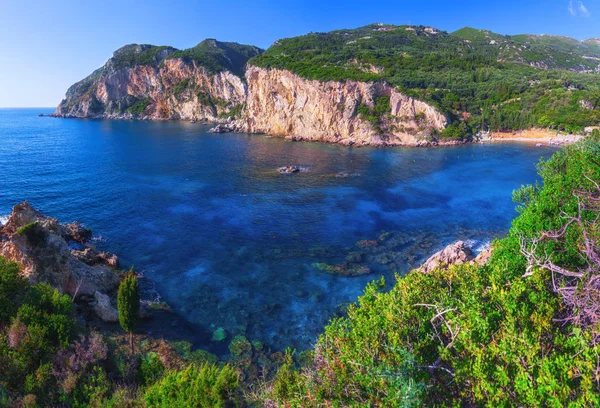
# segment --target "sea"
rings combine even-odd
[[[535,164],[553,154],[557,148],[516,143],[476,144],[438,148],[362,148],[290,141],[263,135],[208,133],[209,126],[184,122],[123,121],[66,119],[37,116],[53,112],[52,108],[29,109],[0,109],[0,223],[5,221],[14,205],[27,199],[36,209],[65,223],[77,220],[94,231],[93,245],[119,255],[122,264],[143,274],[156,290],[157,300],[167,303],[176,315],[193,325],[196,345],[218,349],[212,334],[222,327],[228,337],[219,344],[225,351],[227,342],[237,334],[264,343],[276,351],[291,347],[300,350],[311,347],[330,319],[344,315],[347,305],[357,300],[369,282],[384,277],[388,287],[433,253],[458,240],[465,240],[478,252],[506,233],[517,213],[511,197],[514,190],[539,181]],[[302,170],[288,175],[277,172],[282,166],[297,166]]]

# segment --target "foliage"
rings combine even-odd
[[[472,129],[466,122],[460,121],[462,122],[455,122],[445,128],[442,132],[442,137],[448,139],[453,139],[458,140],[469,139],[472,135]]]
[[[252,46],[229,42],[222,42],[212,39],[208,39],[203,41],[196,46],[189,49],[176,51],[167,58],[184,58],[206,68],[209,73],[216,73],[227,70],[239,76],[243,76],[246,62],[251,58],[263,52],[260,48]]]
[[[133,271],[128,272],[120,283],[118,294],[118,309],[120,325],[126,332],[130,333],[136,328],[138,321],[138,316],[140,304],[137,277]]]
[[[152,99],[150,98],[147,98],[143,99],[139,99],[134,102],[127,110],[130,114],[138,116],[143,114],[145,111],[148,105],[152,104]]]
[[[168,54],[176,50],[174,48],[165,46],[159,46],[130,44],[123,47],[116,51],[110,61],[111,65],[116,69],[131,68],[140,65],[156,65]]]
[[[121,282],[119,287],[117,299],[119,320],[120,324],[124,331],[130,334],[130,344],[133,354],[133,332],[137,326],[139,318],[140,301],[138,289],[138,284],[137,277],[132,269],[125,276]]]
[[[21,227],[16,230],[17,234],[24,235],[31,244],[36,246],[38,245],[42,245],[46,242],[46,237],[44,232],[39,226],[37,222],[32,222]]]
[[[56,396],[58,391],[52,371],[54,357],[58,350],[69,345],[76,333],[76,326],[73,306],[69,297],[62,295],[56,290],[45,284],[41,284],[25,287],[24,282],[15,276],[14,264],[7,263],[0,258],[0,269],[2,286],[0,290],[8,303],[13,306],[3,305],[3,319],[11,318],[12,323],[0,333],[0,381],[11,394],[29,394],[29,399],[43,404]],[[22,289],[23,293],[16,293],[14,289]]]
[[[4,258],[0,257],[0,326],[3,326],[10,322],[10,319],[15,315],[22,300],[25,295],[29,285],[25,279],[19,275],[19,266],[15,263],[7,262]]]
[[[231,407],[240,405],[240,398],[237,394],[238,380],[236,373],[231,367],[226,365],[222,368],[207,363],[199,366],[191,365],[181,371],[171,373],[148,389],[144,395],[144,399],[148,407],[162,407],[166,408],[173,407]]]
[[[142,356],[140,365],[138,373],[138,377],[139,381],[142,385],[147,385],[152,384],[162,377],[165,370],[165,368],[157,353],[155,352],[149,352]]]
[[[289,70],[309,79],[343,81],[348,79],[366,82],[384,80],[408,95],[431,103],[455,121],[466,111],[472,117],[471,126],[477,129],[510,130],[539,126],[577,132],[600,121],[600,88],[595,74],[585,72],[595,69],[597,65],[593,60],[585,59],[587,48],[567,51],[562,47],[539,43],[529,44],[492,33],[469,29],[450,34],[444,32],[432,33],[421,27],[382,25],[371,25],[355,29],[318,33],[280,40],[264,53],[252,59],[249,64],[267,68],[276,68]],[[587,109],[580,101],[589,102],[594,109]]]

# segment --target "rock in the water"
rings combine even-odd
[[[426,273],[428,273],[436,269],[441,268],[445,269],[450,265],[460,265],[469,262],[475,258],[475,256],[471,249],[463,241],[459,241],[450,245],[449,245],[444,249],[436,253],[432,256],[421,266],[420,271]]]
[[[483,265],[487,263],[492,253],[492,248],[488,248],[479,253],[475,259],[473,259],[472,263],[479,265]]]
[[[111,253],[105,252],[99,252],[89,247],[82,250],[72,250],[71,253],[78,259],[87,264],[91,266],[99,265],[103,265],[110,268],[117,269],[119,266],[119,261],[117,256]]]
[[[227,121],[229,122],[219,124],[209,130],[210,133],[228,133],[237,132],[241,131],[240,126],[234,121]]]
[[[83,243],[90,239],[92,235],[92,231],[84,227],[79,223],[79,222],[75,221],[71,223],[64,226],[68,232],[68,239],[76,242]]]
[[[300,172],[300,167],[296,166],[285,166],[284,167],[280,167],[276,170],[280,173],[285,174],[290,174]]]
[[[361,240],[356,243],[357,246],[361,248],[377,247],[379,244],[379,242],[375,240]]]
[[[119,321],[118,312],[116,308],[112,304],[110,297],[96,290],[94,297],[95,297],[95,301],[92,306],[93,310],[100,319],[106,322],[114,323]]]
[[[211,340],[216,342],[220,342],[226,339],[227,335],[227,334],[224,328],[220,327],[214,331],[212,336]]]

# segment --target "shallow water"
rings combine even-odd
[[[476,248],[507,231],[516,213],[510,195],[514,189],[537,180],[535,165],[541,156],[550,156],[556,149],[519,144],[473,145],[431,149],[359,148],[290,142],[266,136],[207,133],[209,127],[198,124],[79,120],[36,117],[47,109],[0,109],[0,217],[9,213],[13,205],[26,199],[40,210],[66,223],[76,219],[95,231],[98,246],[118,254],[125,265],[133,265],[154,281],[163,298],[182,316],[198,325],[198,343],[209,345],[212,332],[222,326],[230,336],[241,333],[280,349],[290,346],[302,349],[311,345],[341,304],[354,301],[368,282],[382,275],[391,283],[395,272],[404,273],[444,245],[459,239],[470,239]],[[317,270],[315,263],[341,264],[348,255],[358,264],[371,267],[372,274],[358,277],[339,277]],[[306,166],[307,172],[286,175],[277,173],[276,168],[287,165]],[[376,247],[358,248],[359,240],[379,240]]]

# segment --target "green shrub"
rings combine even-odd
[[[152,384],[162,377],[165,370],[165,368],[157,353],[153,352],[149,352],[142,356],[138,373],[138,381],[143,385],[148,385]]]
[[[443,139],[464,140],[469,140],[472,136],[472,129],[467,123],[463,122],[454,122],[443,130],[441,136]]]
[[[137,326],[139,319],[140,299],[139,297],[137,275],[131,269],[121,281],[118,292],[117,301],[119,320],[121,326],[125,332],[129,333],[130,346],[132,355],[134,350],[133,341],[133,332]]]
[[[21,322],[27,326],[30,336],[31,343],[47,346],[55,348],[60,347],[67,347],[74,337],[75,333],[76,324],[74,316],[74,307],[70,297],[66,295],[62,295],[59,291],[45,284],[32,285],[17,313],[16,318]]]
[[[239,395],[237,374],[229,365],[219,369],[216,365],[203,364],[199,366],[192,365],[181,371],[168,374],[161,380],[149,388],[144,395],[144,399],[148,407],[174,408],[181,407],[228,407],[239,406],[241,401]]]
[[[16,263],[8,262],[2,257],[0,257],[0,325],[4,325],[10,322],[11,318],[16,315],[18,308],[26,294],[29,284],[19,273],[19,267]]]
[[[144,114],[145,111],[148,106],[152,103],[152,99],[150,98],[147,98],[143,99],[139,99],[135,101],[133,105],[128,108],[127,111],[131,114],[137,116]]]
[[[37,222],[32,222],[17,229],[17,234],[24,235],[33,246],[44,245],[46,241],[46,235],[44,231],[40,228]]]

